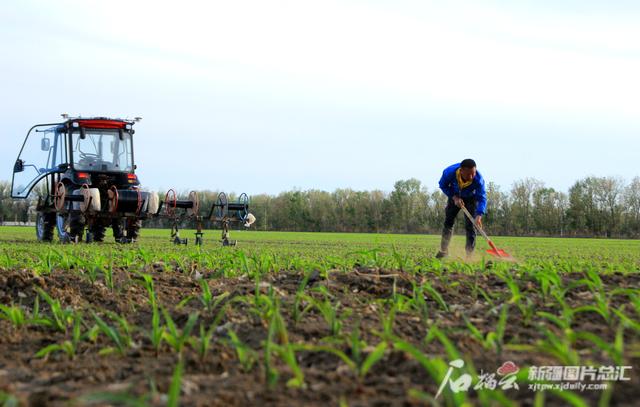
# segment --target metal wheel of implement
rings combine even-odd
[[[221,220],[227,217],[228,215],[228,200],[226,195],[224,192],[220,192],[217,199],[215,209],[215,216],[216,218]]]
[[[107,192],[108,200],[108,209],[110,213],[114,214],[117,212],[119,197],[118,191],[116,187],[115,186],[111,186]]]
[[[192,202],[192,206],[191,208],[187,208],[187,212],[188,216],[198,216],[199,212],[199,199],[198,195],[196,191],[191,191],[188,196],[188,200]]]
[[[238,201],[243,207],[243,209],[238,211],[238,215],[241,221],[244,222],[249,213],[249,198],[247,194],[243,193],[239,196]]]
[[[166,216],[172,218],[175,216],[175,212],[177,203],[177,195],[174,189],[169,189],[166,194],[165,196],[164,207]]]
[[[66,191],[66,187],[63,182],[58,182],[56,185],[53,196],[54,204],[56,211],[62,211],[64,207],[65,201]]]

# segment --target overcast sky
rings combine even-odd
[[[42,1],[8,0],[0,8],[0,118],[2,122],[0,160],[4,166],[0,179],[10,179],[13,162],[29,126],[58,120],[60,113],[85,116],[144,117],[137,127],[135,143],[139,177],[147,188],[207,189],[255,193],[276,193],[294,188],[331,190],[342,188],[392,190],[395,180],[416,177],[433,190],[444,167],[471,156],[486,179],[507,188],[518,178],[533,177],[564,191],[577,179],[586,175],[619,176],[626,180],[640,174],[640,8],[631,1],[444,1],[215,1]]]

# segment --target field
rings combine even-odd
[[[204,247],[171,245],[166,230],[144,230],[140,242],[129,246],[112,243],[85,245],[39,244],[32,229],[3,227],[0,233],[0,403],[32,405],[351,405],[634,405],[640,396],[640,241],[572,239],[496,238],[498,244],[514,255],[515,262],[493,261],[481,255],[486,246],[480,241],[477,258],[467,263],[455,256],[442,262],[433,258],[439,243],[438,236],[249,232],[234,232],[238,247],[218,247],[218,232],[206,233]],[[630,380],[586,376],[581,382],[599,388],[534,390],[528,386],[558,384],[557,377],[534,374],[545,366],[585,366],[605,375],[608,367],[632,366],[622,374]],[[461,249],[463,241],[457,236],[452,245]],[[450,367],[450,363],[460,359],[463,367]]]

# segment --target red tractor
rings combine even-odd
[[[248,211],[248,197],[243,193],[238,202],[229,202],[222,192],[206,217],[199,214],[198,195],[193,191],[187,200],[178,200],[176,194],[171,191],[167,194],[164,201],[160,201],[156,193],[142,191],[135,170],[133,143],[134,125],[140,118],[132,121],[99,117],[95,118],[73,118],[63,115],[63,123],[41,124],[34,126],[29,130],[14,166],[12,184],[12,198],[26,199],[37,184],[41,185],[37,207],[36,234],[39,241],[52,241],[55,229],[61,242],[79,242],[87,229],[87,241],[104,241],[106,227],[111,227],[116,241],[126,243],[135,241],[138,237],[142,221],[151,216],[165,216],[174,220],[174,242],[186,243],[186,239],[179,239],[177,233],[178,213],[175,209],[180,208],[197,223],[196,244],[202,244],[202,222],[208,220],[221,224],[223,229],[223,245],[233,244],[228,239],[229,224],[243,222],[247,227],[256,220]]]

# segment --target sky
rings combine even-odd
[[[12,166],[28,129],[34,124],[57,122],[62,112],[75,116],[142,117],[134,137],[137,173],[146,189],[201,189],[274,194],[295,188],[333,191],[337,188],[391,191],[396,180],[416,178],[433,191],[445,166],[474,157],[483,176],[506,190],[518,179],[532,177],[565,192],[578,179],[589,175],[622,177],[625,181],[640,174],[640,23],[640,4],[630,1],[407,1],[403,0],[243,1],[58,1],[8,0],[0,10],[0,101],[1,179],[11,179]]]

